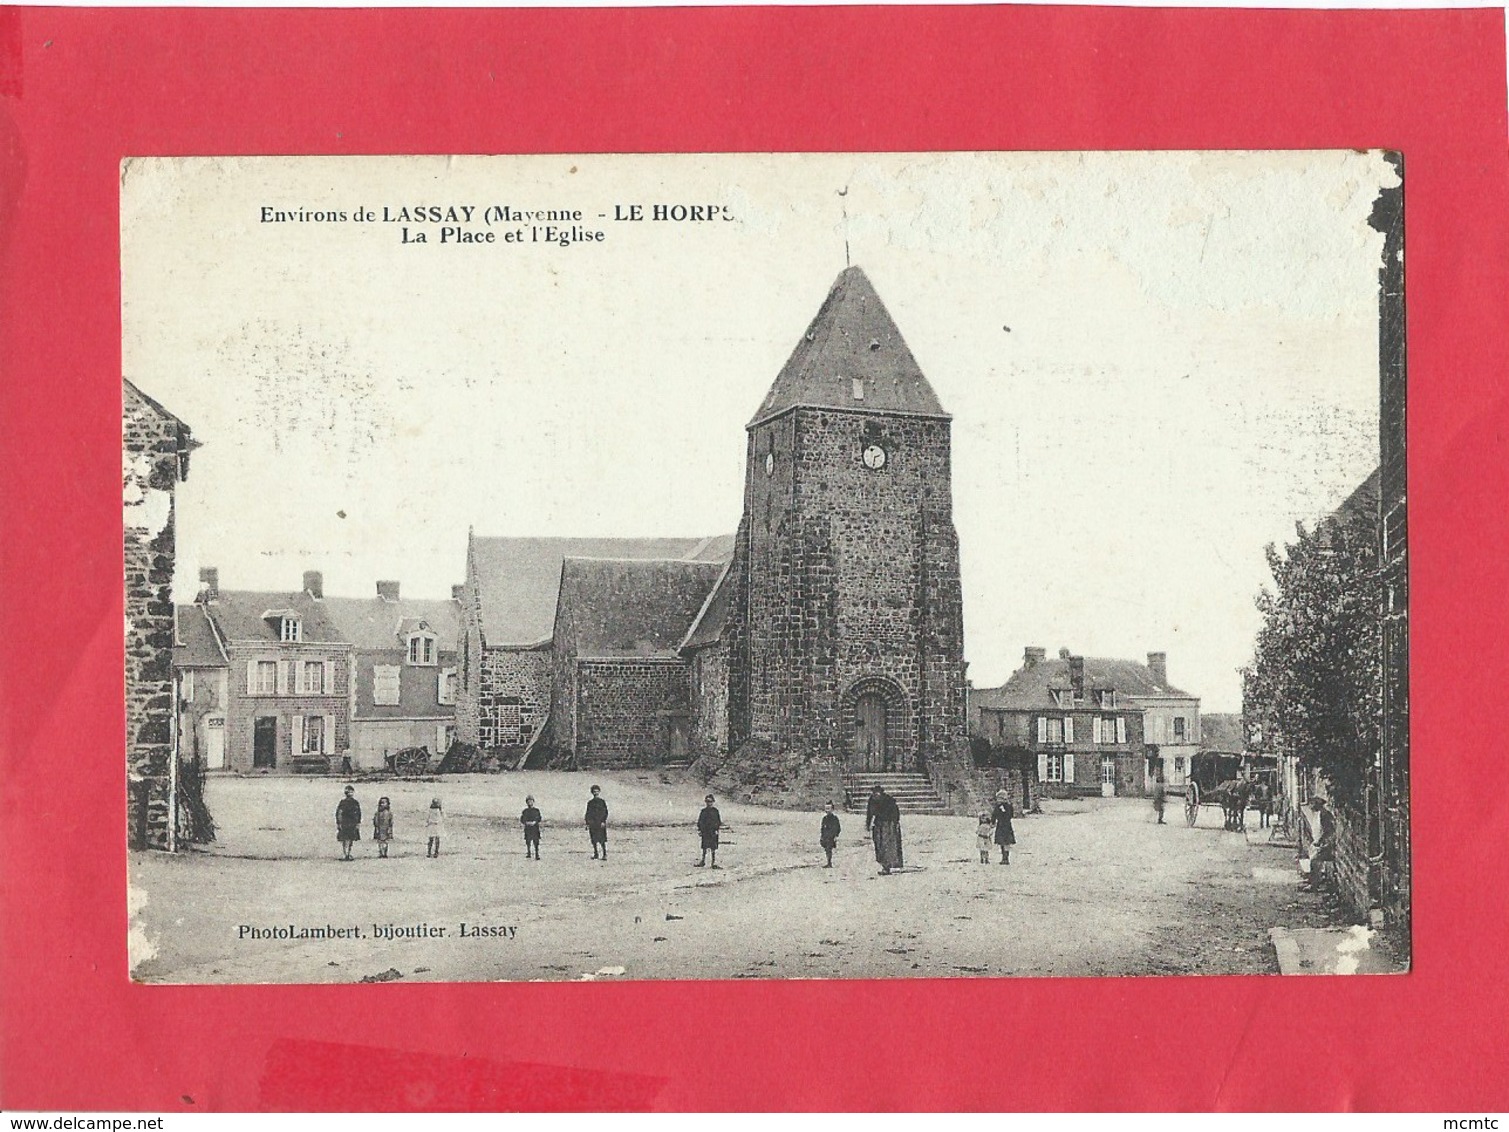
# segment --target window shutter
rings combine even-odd
[[[1116,737],[1115,741],[1119,744],[1124,744],[1126,741],[1125,718],[1118,716],[1115,720],[1115,727]]]
[[[1064,740],[1066,744],[1074,742],[1074,720],[1072,715],[1064,716]]]
[[[305,724],[304,717],[300,715],[295,715],[292,720],[292,754],[296,757],[304,754],[304,742]]]
[[[320,749],[322,754],[328,753],[331,740],[332,721],[332,717],[327,715],[321,717],[321,742]]]
[[[1047,779],[1047,754],[1044,752],[1040,752],[1037,757],[1038,763],[1038,778],[1039,782],[1045,782]],[[1045,722],[1040,718],[1040,723]]]
[[[276,678],[275,678],[277,694],[282,695],[287,693],[288,677],[288,665],[281,662],[275,662]]]
[[[1047,741],[1047,718],[1040,715],[1037,719],[1037,736],[1039,744],[1045,744]]]
[[[435,744],[434,751],[440,755],[446,753],[445,737],[447,728],[446,724],[437,724],[435,730]]]
[[[333,681],[332,676],[332,662],[324,661],[321,667],[321,692],[326,695],[331,694]]]
[[[256,677],[257,673],[257,661],[248,659],[246,668],[247,678],[246,690],[248,695],[255,695],[257,692]]]
[[[1070,752],[1066,752],[1064,756],[1064,779],[1065,783],[1073,783],[1075,778],[1074,767],[1074,755]]]

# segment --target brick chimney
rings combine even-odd
[[[218,600],[219,593],[218,588],[218,569],[214,567],[204,567],[199,570],[200,590],[199,600],[206,602],[213,602]]]
[[[1066,647],[1061,647],[1058,652],[1059,659],[1063,660],[1067,660],[1070,658],[1071,654],[1070,650]]]
[[[397,603],[400,599],[400,582],[396,580],[379,580],[376,584],[377,595],[381,600]]]
[[[323,599],[323,580],[322,573],[318,571],[305,571],[303,575],[303,590],[315,599]]]
[[[1029,646],[1024,649],[1024,667],[1030,669],[1045,661],[1046,657],[1046,648],[1042,647]]]
[[[1156,683],[1164,687],[1168,687],[1167,668],[1167,654],[1163,652],[1148,652],[1147,657],[1147,665]]]
[[[463,601],[465,589],[465,584],[453,584],[451,588],[451,600],[457,602]]]
[[[1069,679],[1076,699],[1083,699],[1085,695],[1085,675],[1084,658],[1080,656],[1071,656],[1068,660]]]

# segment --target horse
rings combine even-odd
[[[1212,793],[1211,800],[1216,801],[1222,806],[1224,818],[1224,828],[1229,831],[1245,832],[1245,812],[1252,789],[1252,783],[1242,779],[1234,779],[1220,783]]]

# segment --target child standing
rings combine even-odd
[[[831,800],[825,804],[825,809],[820,828],[820,844],[826,855],[826,861],[825,868],[832,868],[833,855],[841,830],[840,821],[834,810],[834,804]]]
[[[427,857],[439,858],[440,850],[440,843],[444,828],[444,814],[441,800],[437,797],[432,799],[428,813],[426,825],[428,833]]]
[[[990,812],[981,812],[978,817],[977,835],[976,841],[980,862],[986,864],[990,863],[990,854],[993,832],[993,825]]]
[[[719,832],[722,827],[721,816],[714,803],[716,798],[710,794],[705,797],[705,808],[699,813],[698,823],[701,845],[701,858],[695,867],[704,867],[707,863],[707,857],[710,850],[712,856],[712,868],[719,869],[716,859],[717,850],[719,846]]]
[[[526,808],[521,813],[520,820],[523,826],[526,855],[527,860],[531,855],[531,846],[534,859],[539,860],[540,829],[542,820],[541,812],[535,805],[535,800],[533,796],[526,796]]]
[[[1014,813],[1008,794],[1004,789],[995,794],[995,802],[991,816],[995,828],[994,843],[999,846],[1001,855],[1000,864],[1009,864],[1009,848],[1016,843],[1012,822]]]
[[[607,861],[607,826],[609,813],[607,803],[601,796],[601,787],[595,784],[590,787],[590,798],[585,811],[585,824],[588,831],[594,859],[598,859],[601,849],[601,859]]]
[[[373,818],[373,836],[378,845],[379,857],[386,858],[393,830],[393,815],[389,797],[381,797],[378,802],[378,806]]]

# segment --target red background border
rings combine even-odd
[[[6,1107],[192,1109],[581,1108],[1365,1108],[1453,1110],[1509,1107],[1509,901],[1504,900],[1509,818],[1503,787],[1503,642],[1509,637],[1506,426],[1506,135],[1502,12],[1350,12],[903,8],[512,11],[0,10],[0,564],[3,826],[0,830],[0,1054]],[[125,978],[119,461],[118,163],[123,154],[1260,148],[1393,147],[1406,153],[1414,684],[1415,972],[1395,980],[1189,979],[329,987],[141,988]]]

